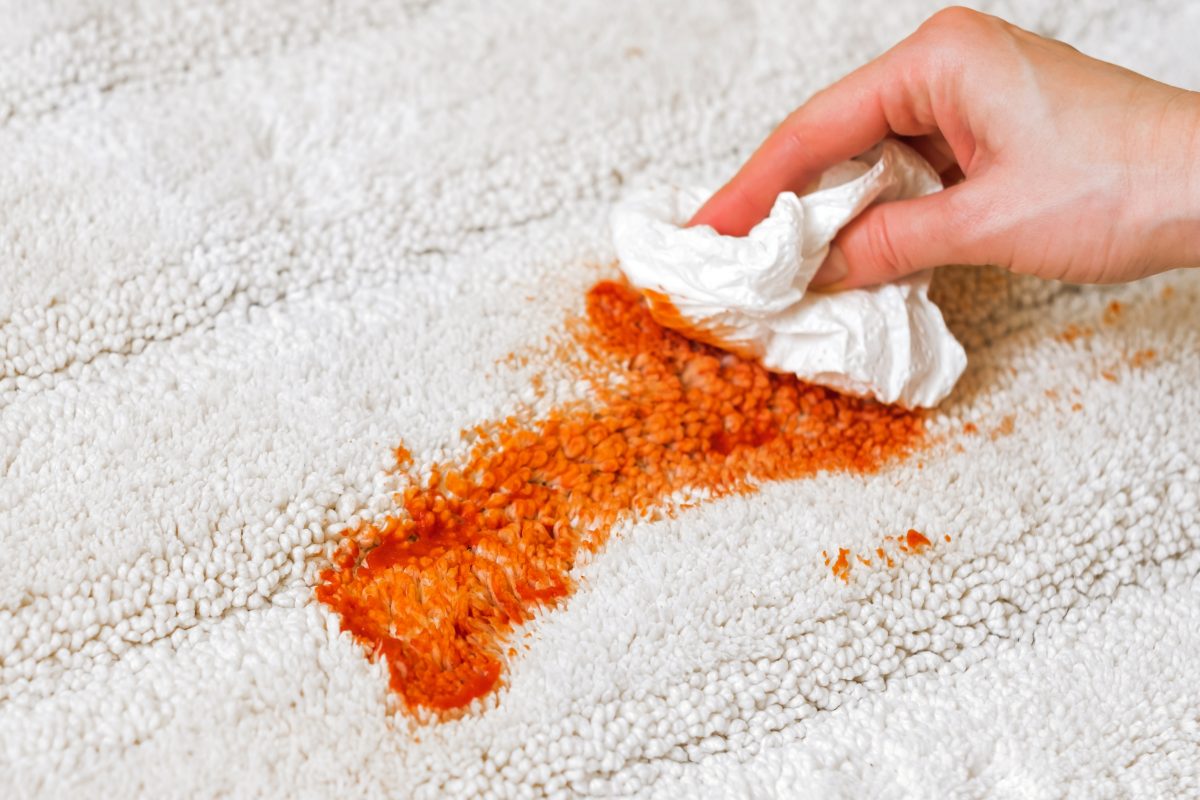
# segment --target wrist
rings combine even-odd
[[[1186,267],[1200,267],[1200,92],[1180,91],[1168,102],[1161,118],[1159,140],[1163,147],[1156,154],[1159,224],[1156,236],[1160,245],[1161,268]]]
[[[1184,121],[1189,130],[1185,136],[1184,189],[1185,207],[1189,209],[1190,224],[1185,231],[1184,257],[1186,266],[1200,267],[1200,92],[1188,92],[1186,100],[1190,108],[1190,118]]]

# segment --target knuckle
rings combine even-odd
[[[910,38],[910,56],[929,74],[956,74],[968,63],[978,61],[996,49],[997,37],[1003,34],[1007,24],[995,17],[965,7],[953,6],[938,11],[926,20]]]
[[[932,15],[920,28],[925,31],[941,35],[948,34],[960,34],[977,31],[986,24],[987,16],[977,11],[961,6],[952,6],[941,9]]]

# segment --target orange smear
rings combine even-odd
[[[752,491],[759,481],[803,478],[828,469],[868,474],[911,452],[925,440],[920,414],[850,397],[782,375],[662,327],[634,289],[604,281],[588,292],[586,320],[569,323],[578,356],[566,363],[593,386],[589,402],[563,406],[532,422],[513,418],[475,425],[473,450],[462,460],[432,465],[427,480],[411,471],[410,486],[396,497],[401,507],[380,522],[347,532],[332,567],[322,572],[316,592],[372,657],[386,656],[391,686],[409,707],[451,713],[500,685],[508,636],[542,609],[556,606],[574,589],[570,574],[581,552],[603,546],[614,523],[624,519],[662,515],[672,508],[668,498],[683,490],[702,490],[715,497]],[[843,549],[838,562],[850,567]]]
[[[686,318],[665,294],[646,288],[643,293],[653,319],[660,325],[682,334],[693,341],[704,343],[752,360],[759,356],[749,348],[731,341],[733,329],[721,327],[703,327]]]
[[[1007,436],[1013,434],[1015,423],[1015,415],[1007,415],[1001,419],[999,425],[991,432],[990,437],[993,441],[1003,436]]]
[[[1100,372],[1101,377],[1110,382],[1118,382],[1118,379],[1115,373],[1109,370],[1104,370]]]

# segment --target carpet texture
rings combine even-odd
[[[599,0],[567,3],[127,0],[0,3],[0,699],[0,794],[6,797],[650,796],[671,797],[1200,797],[1200,273],[1178,272],[1126,287],[1081,289],[966,268],[941,271],[932,290],[971,359],[957,392],[929,418],[925,450],[872,476],[825,473],[628,524],[574,572],[575,593],[516,632],[503,687],[454,721],[421,725],[396,705],[383,663],[372,662],[312,591],[343,529],[394,511],[392,449],[403,440],[418,468],[463,453],[461,429],[513,413],[538,413],[584,391],[543,358],[593,282],[614,275],[606,212],[630,180],[647,177],[693,183],[721,181],[794,104],[911,31],[936,5],[913,0],[651,3]],[[1200,5],[1186,0],[995,1],[980,6],[1088,52],[1184,87],[1200,88]],[[835,578],[821,552],[865,553],[912,527],[930,536],[929,549]]]

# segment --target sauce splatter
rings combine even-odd
[[[884,537],[884,547],[876,547],[875,554],[880,565],[889,568],[895,567],[895,562],[885,547],[907,554],[918,554],[930,547],[932,543],[925,535],[914,529],[909,529],[905,534]],[[822,551],[823,562],[829,568],[834,577],[845,583],[849,583],[852,564],[851,555],[865,567],[871,567],[873,563],[871,559],[859,554],[855,554],[849,548],[839,548],[837,559],[831,564],[827,551]],[[945,542],[951,542],[951,536],[945,535]]]
[[[1118,321],[1124,310],[1124,306],[1120,301],[1112,300],[1106,307],[1102,317],[1105,324],[1112,325]]]
[[[393,453],[396,469],[403,469],[412,464],[412,457],[410,451],[401,444],[394,448]]]
[[[905,535],[903,543],[901,545],[902,548],[912,552],[920,552],[931,545],[930,541],[925,535],[914,529],[909,529]]]
[[[1143,349],[1134,353],[1130,360],[1130,365],[1135,368],[1141,368],[1154,361],[1157,356],[1157,352],[1153,349]]]
[[[1010,414],[1003,417],[997,427],[991,431],[990,438],[994,441],[1004,436],[1008,436],[1012,434],[1015,428],[1015,415]]]
[[[1069,324],[1058,336],[1058,340],[1068,343],[1074,343],[1076,340],[1089,338],[1094,335],[1094,329],[1088,326],[1081,326],[1074,324]]]
[[[839,548],[838,556],[831,567],[831,570],[834,576],[845,582],[849,582],[849,577],[851,565],[848,558],[850,551],[845,548]]]
[[[391,686],[410,710],[427,709],[439,716],[460,710],[501,684],[509,635],[541,609],[558,605],[573,589],[570,573],[582,551],[598,549],[619,520],[667,514],[679,492],[700,491],[711,497],[753,491],[758,481],[800,478],[829,470],[869,473],[913,452],[925,439],[921,414],[850,397],[765,370],[761,366],[662,327],[633,288],[603,281],[587,293],[585,318],[569,326],[579,356],[567,364],[593,387],[589,402],[560,406],[537,420],[508,419],[482,423],[471,430],[472,448],[466,459],[431,465],[426,477],[410,471],[408,488],[396,495],[398,509],[384,519],[346,532],[331,567],[320,573],[316,596],[340,615],[342,628],[353,634],[372,658],[386,658]]]

